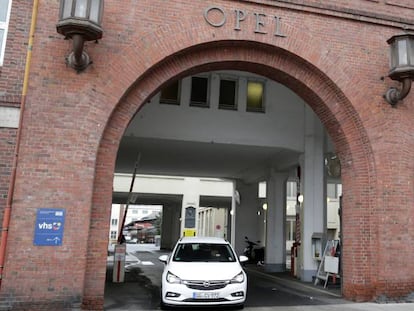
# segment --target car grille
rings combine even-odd
[[[230,282],[228,281],[185,281],[184,283],[188,288],[198,290],[214,290],[221,289],[227,286]]]
[[[224,298],[212,299],[196,299],[191,298],[183,300],[185,302],[195,302],[199,303],[204,302],[224,302],[228,301],[228,300]]]

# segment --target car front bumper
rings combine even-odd
[[[239,284],[229,284],[225,287],[220,289],[206,290],[197,290],[189,288],[185,285],[181,284],[168,284],[162,288],[162,300],[164,304],[169,305],[183,306],[188,305],[241,305],[245,302],[247,291],[247,287],[246,283],[241,283]]]

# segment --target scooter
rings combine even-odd
[[[248,263],[254,263],[258,265],[263,265],[264,263],[264,247],[260,247],[260,241],[254,242],[249,240],[247,236],[245,236],[245,241],[247,245],[244,250],[243,253],[245,256],[249,258]]]

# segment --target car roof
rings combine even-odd
[[[216,237],[182,237],[179,241],[179,243],[202,243],[221,244],[228,244],[230,243],[226,240],[222,238]]]

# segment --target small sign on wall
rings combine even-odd
[[[196,208],[192,206],[190,206],[185,208],[185,228],[195,228],[196,222]]]
[[[34,234],[34,239],[33,244],[36,246],[61,246],[62,244],[64,228],[65,216],[65,209],[39,208],[37,211],[35,227]]]
[[[195,229],[191,229],[185,228],[184,231],[183,236],[187,237],[196,236],[196,231]]]

